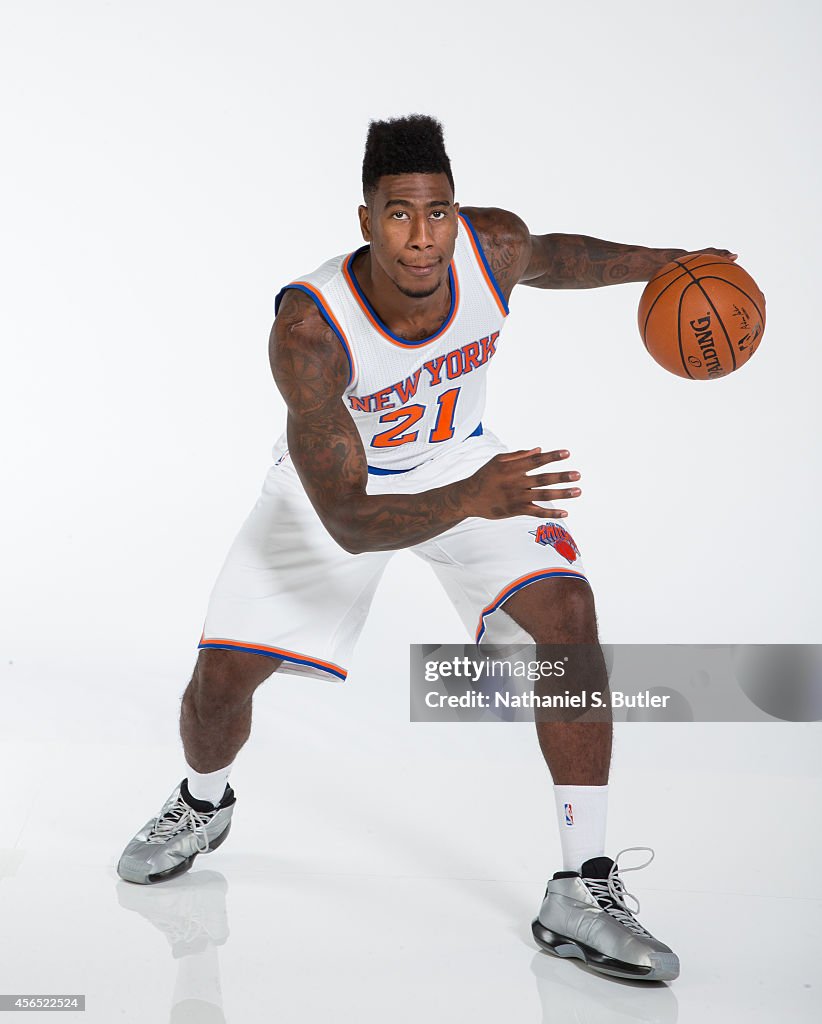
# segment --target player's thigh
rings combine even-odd
[[[269,470],[260,498],[242,526],[230,548],[211,593],[199,645],[202,650],[226,650],[250,655],[249,666],[257,666],[259,658],[274,661],[282,673],[343,680],[380,577],[393,552],[367,552],[355,556],[341,548],[330,536],[310,502],[290,461],[286,457]],[[247,669],[251,683],[265,672],[265,664]]]
[[[591,589],[584,571],[581,554],[566,521],[544,521],[526,515],[501,520],[469,519],[415,550],[417,554],[429,561],[476,643],[509,644],[524,642],[570,642],[571,638],[589,638],[597,634]]]

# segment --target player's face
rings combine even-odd
[[[453,256],[458,228],[457,216],[459,205],[454,203],[452,190],[446,174],[408,174],[383,176],[369,205],[358,208],[363,238],[371,244],[371,258],[401,293],[412,298],[424,298],[433,294],[447,283],[448,268]]]

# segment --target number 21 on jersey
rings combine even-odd
[[[394,447],[417,440],[419,431],[411,429],[424,417],[427,406],[420,404],[415,404],[385,413],[380,418],[380,423],[393,423],[389,428],[372,437],[371,446],[377,448],[387,448]],[[429,433],[428,442],[435,443],[448,440],[454,436],[454,422],[456,405],[460,390],[459,386],[440,394],[437,400],[437,411],[435,424]]]

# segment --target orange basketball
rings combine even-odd
[[[656,361],[667,370],[681,377],[698,380],[714,379],[729,374],[746,363],[756,350],[762,338],[765,325],[765,302],[763,294],[748,273],[737,264],[725,257],[709,254],[690,254],[673,261],[660,269],[648,283],[640,299],[638,315],[639,330],[647,349]]]

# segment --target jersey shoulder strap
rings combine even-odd
[[[275,317],[278,312],[284,293],[290,289],[299,290],[308,295],[316,304],[323,318],[339,340],[347,359],[349,370],[347,388],[352,386],[356,378],[356,369],[352,347],[340,320],[335,314],[324,292],[325,288],[337,278],[341,277],[341,267],[347,255],[339,255],[327,261],[314,271],[284,286],[275,296]]]

